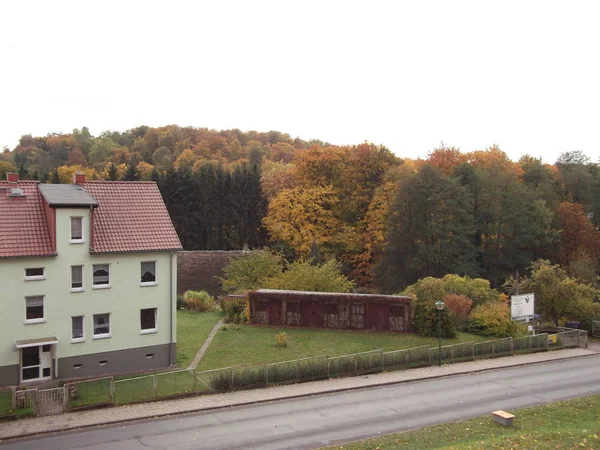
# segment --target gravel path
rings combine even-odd
[[[218,331],[224,324],[224,317],[214,326],[211,332],[198,352],[190,364],[187,368],[187,370],[194,370],[204,355],[214,337]]]

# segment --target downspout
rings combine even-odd
[[[169,310],[170,312],[170,316],[169,327],[170,325],[169,334],[170,332],[169,339],[169,364],[172,368],[173,364],[173,331],[173,252],[170,252],[170,285],[169,292],[170,306]]]
[[[89,250],[93,252],[94,243],[93,224],[93,205],[89,205],[89,240],[90,244],[89,245]]]

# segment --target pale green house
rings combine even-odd
[[[151,182],[86,181],[82,175],[76,175],[72,185],[42,184],[35,181],[20,181],[17,174],[9,174],[6,181],[0,181],[0,385],[12,385],[61,378],[85,377],[109,373],[123,373],[169,366],[175,363],[176,327],[177,252],[181,245],[156,184]]]

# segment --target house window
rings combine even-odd
[[[111,336],[110,331],[110,314],[106,313],[104,314],[96,314],[93,316],[94,330],[93,335],[94,333],[94,338],[102,338]]]
[[[140,312],[141,332],[144,333],[156,332],[156,328],[157,310],[156,308],[149,308],[147,309],[141,309]]]
[[[45,322],[44,313],[44,296],[32,296],[30,297],[26,297],[26,318],[25,323],[36,323]]]
[[[151,261],[149,262],[141,262],[141,285],[156,285],[156,261]]]
[[[71,217],[71,242],[79,243],[83,241],[83,230],[82,217]]]
[[[72,342],[80,342],[84,341],[83,318],[83,316],[73,316],[72,319]]]
[[[110,268],[108,264],[93,264],[93,287],[110,287],[110,279],[109,275],[110,271]]]
[[[76,292],[79,291],[83,291],[83,266],[79,265],[77,266],[71,266],[71,290]]]
[[[26,268],[25,271],[25,279],[26,281],[35,280],[41,280],[45,279],[45,270],[42,266],[41,268]]]
[[[351,314],[354,315],[360,315],[364,314],[364,304],[352,304],[351,307]]]

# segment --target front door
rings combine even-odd
[[[48,379],[52,378],[52,358],[51,345],[43,345],[41,346],[37,346],[25,347],[21,349],[22,355],[22,381],[34,381]]]

